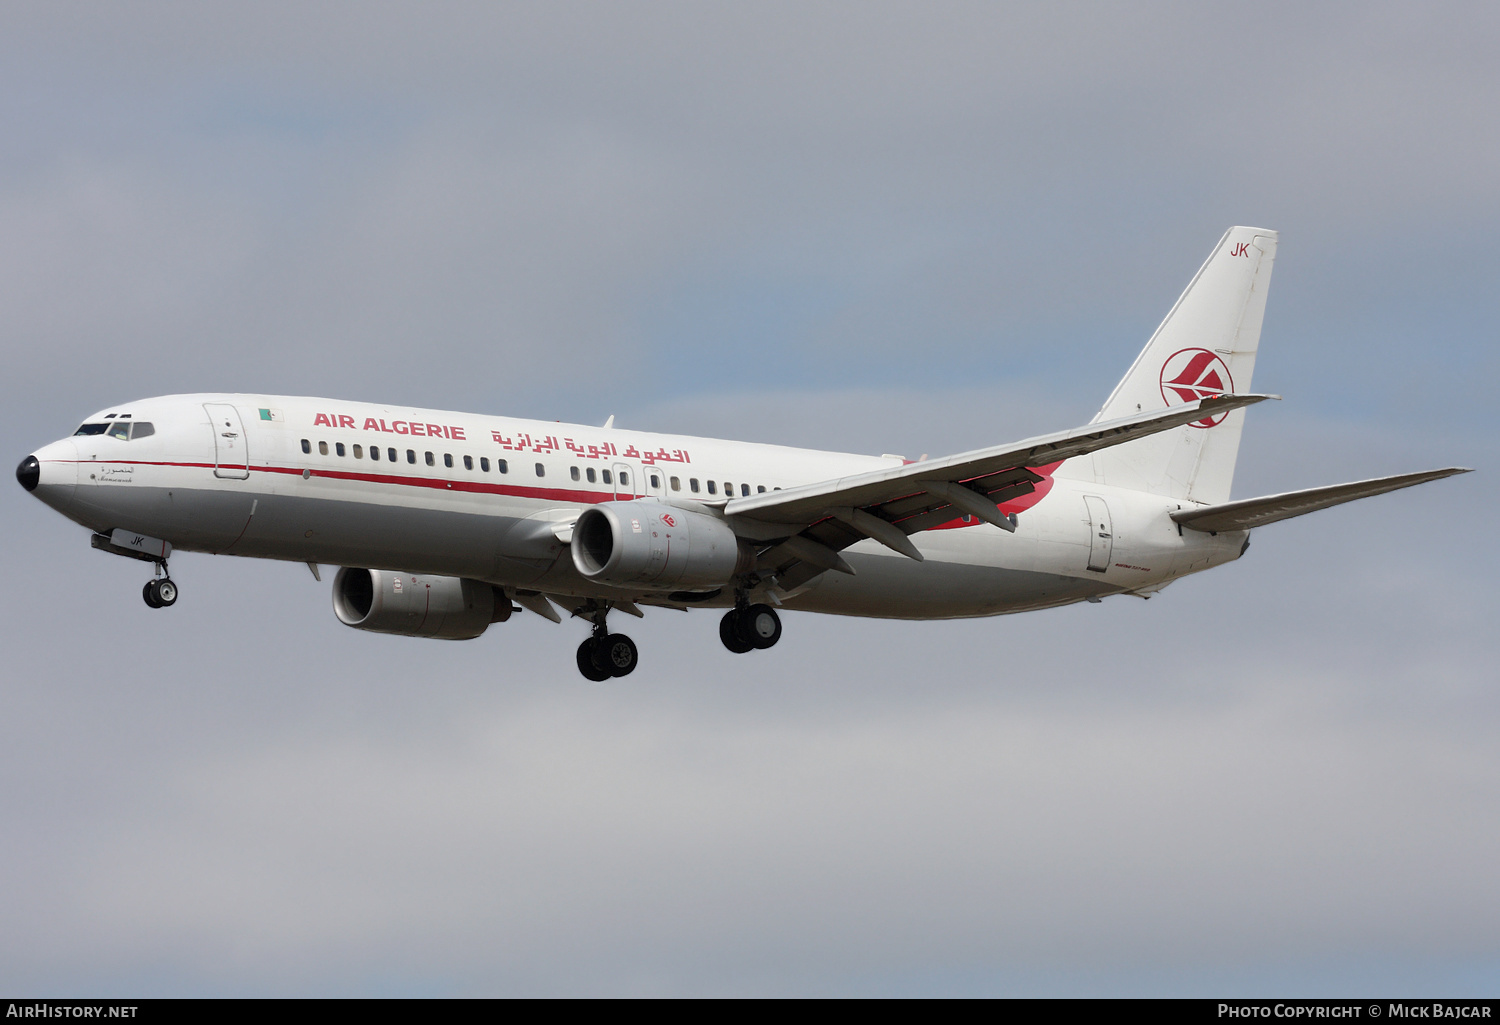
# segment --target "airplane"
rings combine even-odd
[[[155,564],[142,596],[150,608],[171,607],[179,596],[167,562],[175,550],[273,559],[339,566],[332,585],[334,615],[356,629],[416,637],[472,639],[524,609],[559,624],[565,612],[592,625],[575,658],[582,676],[596,682],[631,674],[640,659],[632,639],[607,627],[611,611],[642,617],[645,608],[721,608],[720,641],[737,655],[775,646],[783,630],[778,609],[913,620],[994,616],[1125,595],[1149,598],[1177,579],[1241,558],[1254,527],[1467,471],[1451,467],[1240,500],[1229,496],[1247,406],[1276,396],[1249,393],[1278,233],[1239,225],[1226,232],[1092,421],[1086,426],[928,461],[668,435],[583,425],[305,397],[235,394],[170,395],[116,405],[86,418],[73,435],[36,449],[16,470],[22,487],[92,533],[93,548]]]

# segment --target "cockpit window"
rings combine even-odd
[[[84,423],[75,432],[75,436],[95,436],[104,434],[120,440],[138,439],[152,436],[155,432],[153,424],[145,421],[135,422],[133,428],[130,420],[121,418],[111,423]]]

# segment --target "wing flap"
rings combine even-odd
[[[1446,468],[1309,489],[1178,511],[1171,514],[1172,519],[1186,528],[1206,532],[1246,530],[1360,499],[1471,471],[1467,468]]]

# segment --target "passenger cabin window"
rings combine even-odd
[[[618,474],[620,486],[629,486],[630,482],[628,471],[620,471]]]
[[[499,473],[504,474],[508,474],[508,460],[504,459],[496,459],[496,467]]]
[[[380,450],[378,446],[370,446],[370,458],[374,461],[379,461],[380,457]]]
[[[472,471],[474,465],[472,456],[466,454],[463,458],[465,469]]]
[[[416,464],[416,454],[414,450],[408,449],[406,452],[407,462],[410,464]]]
[[[426,465],[431,466],[435,466],[435,459],[434,454],[430,451],[425,451],[424,456]]]
[[[730,482],[724,482],[724,493],[726,497],[732,497],[734,493],[734,485]]]
[[[325,441],[318,442],[319,454],[325,456],[329,454],[328,443]]]
[[[489,472],[490,468],[490,462],[488,457],[480,457],[480,467],[483,472]]]
[[[601,474],[603,483],[608,484],[612,484],[612,475],[610,470],[604,469],[606,470],[601,470]]]
[[[674,476],[668,479],[672,491],[681,491],[681,485],[680,478]]]
[[[103,434],[109,426],[107,423],[96,423],[90,424],[86,423],[81,425],[75,433],[75,436],[90,436]]]
[[[311,447],[309,439],[301,439],[301,449],[304,454],[311,454]]]
[[[757,486],[757,493],[766,493],[766,490],[765,486]]]
[[[545,476],[545,467],[543,463],[539,462],[535,464],[535,470],[536,476],[540,478]]]
[[[689,488],[692,493],[699,493],[700,489],[700,484],[698,478],[690,478],[689,483]]]
[[[597,475],[596,470],[592,467],[586,468],[586,478],[589,483],[593,483],[597,482]]]
[[[362,445],[358,444],[354,444],[352,447],[353,456],[357,459],[362,459],[364,454]]]
[[[580,469],[576,466],[570,467],[570,476],[573,481],[579,481],[581,478]]]
[[[346,453],[345,444],[343,443],[336,443],[335,446],[336,454],[340,457],[344,457]]]
[[[131,425],[127,422],[121,422],[117,421],[109,426],[108,433],[109,437],[121,440],[128,440],[129,432]]]
[[[398,454],[396,448],[387,448],[387,460],[394,463],[398,461]]]
[[[659,474],[655,473],[651,473],[649,476],[649,484],[652,489],[661,488],[660,478]]]
[[[444,464],[446,468],[452,468],[454,464],[453,459],[451,454],[445,452],[444,457]]]
[[[717,487],[716,482],[709,480],[707,483],[707,492],[712,495],[717,493]]]

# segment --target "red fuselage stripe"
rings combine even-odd
[[[638,497],[634,494],[617,496],[614,492],[609,492],[494,484],[476,481],[315,469],[308,467],[311,476],[316,477],[425,488],[434,490],[515,496],[552,500],[595,503]],[[244,469],[242,464],[217,464],[194,462],[109,460],[78,460],[81,465],[118,465],[213,469],[217,468]],[[302,476],[303,468],[250,465],[250,471]]]
[[[301,476],[305,470],[316,477],[471,493],[488,494],[569,502],[598,503],[640,497],[634,494],[624,495],[608,492],[496,484],[467,480],[456,480],[335,470],[253,465],[247,468],[252,471]],[[1051,488],[1053,482],[1051,474],[1061,462],[1033,469],[1044,477],[1033,492],[1000,504],[1000,510],[1007,512],[1018,512],[1034,506]],[[241,464],[231,465],[193,462],[104,460],[78,460],[78,464],[107,465],[156,466],[211,469],[220,468],[245,469]],[[928,529],[952,529],[979,525],[956,518]]]

